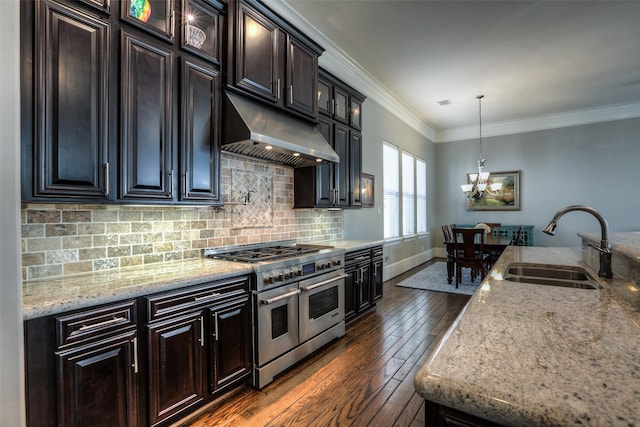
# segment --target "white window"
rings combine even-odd
[[[402,222],[403,236],[409,236],[414,235],[416,230],[415,223],[416,214],[415,209],[415,185],[414,156],[404,151],[402,155]]]
[[[427,189],[426,166],[426,162],[416,157],[416,225],[418,234],[427,232]]]
[[[400,214],[399,216],[400,200],[399,159],[399,152],[398,148],[384,141],[383,148],[383,189],[384,199],[383,203],[384,207],[384,239],[399,237],[400,225]]]

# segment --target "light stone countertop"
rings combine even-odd
[[[616,279],[598,279],[604,289],[588,290],[502,281],[502,275],[510,262],[523,262],[547,265],[568,265],[585,267],[596,277],[596,272],[581,262],[581,248],[509,247],[451,327],[434,353],[417,374],[414,383],[417,391],[424,399],[502,424],[512,426],[558,426],[577,425],[600,426],[640,426],[640,305],[620,303],[615,287],[634,287],[634,283]]]
[[[315,242],[314,243],[323,245],[332,246],[336,248],[345,249],[346,252],[369,248],[376,246],[383,245],[385,240],[359,240],[351,239],[353,240],[344,239],[342,240],[331,240],[327,241]]]
[[[27,281],[23,282],[23,319],[27,320],[35,318],[122,300],[216,280],[248,274],[252,272],[251,265],[206,258],[196,258],[188,260],[149,264],[126,268]]]

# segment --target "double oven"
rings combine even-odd
[[[345,293],[344,250],[326,246],[310,245],[296,245],[290,240],[266,244],[246,245],[209,249],[205,250],[205,256],[237,262],[250,263],[253,270],[252,281],[254,355],[252,383],[257,388],[262,388],[272,381],[273,377],[329,342],[345,334]]]

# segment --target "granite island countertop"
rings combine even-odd
[[[23,319],[27,320],[63,312],[136,297],[226,278],[244,275],[252,272],[252,265],[205,258],[195,258],[186,260],[149,264],[138,266],[80,274],[33,280],[23,282]]]
[[[581,261],[581,248],[509,247],[451,327],[434,353],[417,374],[414,382],[417,392],[425,399],[466,413],[509,426],[587,425],[592,426],[640,426],[640,306],[619,301],[615,286],[636,287],[633,282],[620,279],[597,279],[602,286],[599,291],[510,282],[502,279],[503,273],[510,262],[527,262],[546,265],[568,265],[585,267],[595,276],[595,272]]]

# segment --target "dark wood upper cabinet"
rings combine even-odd
[[[349,123],[351,127],[358,130],[362,130],[362,115],[361,111],[362,107],[363,99],[360,98],[354,95],[350,96],[349,119]]]
[[[314,117],[317,116],[317,87],[318,55],[298,40],[288,35],[287,40],[287,91],[288,95],[285,101],[287,107],[306,115]]]
[[[110,34],[109,24],[58,3],[41,1],[35,4],[34,43],[35,49],[33,81],[25,82],[25,86],[33,88],[35,111],[33,138],[33,145],[23,147],[23,158],[26,164],[25,180],[32,183],[32,187],[27,189],[25,198],[32,196],[83,198],[102,200],[109,198],[108,169],[109,158],[108,129],[109,113],[108,109]]]
[[[120,198],[171,200],[173,196],[172,142],[172,106],[173,64],[174,56],[172,52],[161,45],[140,38],[123,30],[121,52],[122,56],[121,101],[121,190]]]
[[[216,202],[220,200],[220,139],[219,112],[220,81],[219,72],[215,70],[209,65],[184,58],[182,65],[182,121],[181,126],[182,132],[180,150],[181,161],[180,178],[181,187],[180,200]]]
[[[263,4],[255,0],[235,1],[229,3],[229,56],[235,60],[228,61],[229,68],[227,85],[268,103],[305,117],[315,119],[317,115],[317,81],[318,57],[323,52],[322,48],[309,39],[288,23],[280,18]]]
[[[327,116],[331,117],[333,113],[334,106],[333,105],[333,85],[325,79],[319,78],[318,81],[318,90],[317,94],[318,102],[318,112]]]
[[[361,191],[362,156],[362,137],[360,132],[350,129],[349,132],[349,164],[350,168],[349,173],[349,182],[351,195],[350,200],[350,207],[358,207],[362,206]]]
[[[121,5],[121,19],[150,33],[170,42],[174,41],[175,13],[175,7],[174,0],[124,0]]]
[[[220,58],[223,20],[222,11],[224,6],[214,0],[211,0],[206,3],[198,0],[182,0],[181,26],[182,32],[182,40],[181,44],[182,48],[215,64],[220,65]]]
[[[333,76],[321,70],[318,80],[316,95],[318,102],[318,129],[341,159],[338,164],[328,164],[294,169],[294,208],[326,208],[330,207],[357,208],[362,206],[361,193],[362,155],[361,114],[360,109],[364,100],[363,96]]]
[[[279,99],[284,82],[279,80],[278,66],[280,53],[278,47],[279,32],[276,25],[258,12],[244,3],[240,3],[237,21],[237,36],[235,56],[235,62],[234,85],[248,92],[264,98],[275,103]]]

